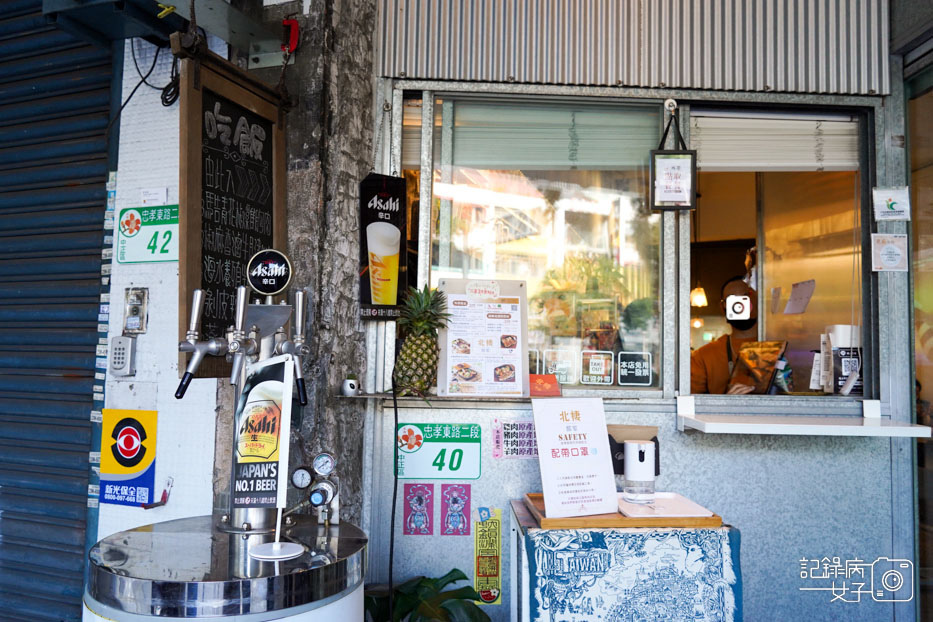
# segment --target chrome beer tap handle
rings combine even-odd
[[[310,348],[305,342],[304,332],[306,309],[306,293],[300,289],[295,292],[295,308],[294,327],[293,331],[294,335],[292,341],[295,350],[292,354],[294,355],[295,373],[296,383],[300,405],[304,406],[308,403],[305,381],[303,374],[303,357],[307,355]]]
[[[202,362],[205,356],[209,355],[216,356],[224,356],[228,350],[228,343],[226,339],[216,337],[206,341],[199,341],[199,326],[204,304],[204,291],[196,288],[193,293],[191,313],[185,340],[179,342],[179,351],[192,354],[186,369],[175,393],[176,400],[184,397],[191,380]]]
[[[247,337],[245,330],[246,318],[248,307],[248,289],[244,286],[238,286],[235,313],[235,322],[229,345],[229,351],[233,356],[230,384],[237,385],[241,376],[246,356],[254,354],[257,348],[256,340]]]

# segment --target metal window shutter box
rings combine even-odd
[[[92,410],[104,216],[108,167],[105,131],[109,119],[112,66],[110,50],[91,46],[48,24],[42,14],[41,0],[6,0],[0,13],[0,448],[0,620],[80,620],[83,579],[89,457],[92,429],[88,416]]]
[[[698,152],[698,168],[703,171],[836,171],[859,170],[858,121],[845,115],[802,115],[690,109],[690,147]]]
[[[888,0],[452,0],[432,2],[421,0],[377,0],[376,67],[383,77],[513,83],[703,89],[707,90],[880,95],[890,94]]]

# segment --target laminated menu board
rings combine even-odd
[[[214,54],[206,53],[196,64],[192,58],[181,58],[180,64],[179,287],[179,339],[185,338],[193,289],[204,290],[204,303],[199,336],[201,340],[224,336],[227,328],[233,324],[237,286],[246,284],[246,263],[258,250],[283,247],[285,240],[285,163],[284,120],[278,92]],[[199,369],[199,376],[214,377],[230,375],[230,367],[223,357],[207,357]],[[181,357],[179,369],[185,369],[185,360]]]
[[[446,293],[449,317],[446,327],[439,331],[438,395],[495,396],[528,396],[527,311],[526,287],[524,281],[508,281],[464,279],[441,279],[437,288]]]

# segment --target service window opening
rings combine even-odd
[[[698,200],[691,235],[691,389],[693,393],[757,393],[806,395],[861,394],[862,273],[861,182],[858,169],[857,122],[848,120],[701,117],[692,117],[691,129],[699,151]],[[853,372],[857,374],[845,389],[843,384]],[[836,340],[826,349],[826,334]],[[824,357],[820,357],[822,337]]]

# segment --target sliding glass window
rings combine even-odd
[[[529,306],[529,366],[531,373],[555,374],[562,384],[580,388],[659,388],[661,363],[660,216],[647,209],[648,152],[657,146],[661,120],[659,106],[618,105],[447,97],[435,101],[433,200],[431,215],[431,285],[443,278],[517,279],[527,282]]]

